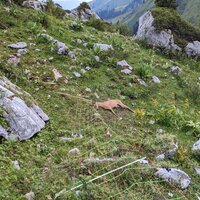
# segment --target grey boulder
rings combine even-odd
[[[8,47],[15,49],[23,49],[27,47],[27,43],[23,42],[19,42],[17,43],[16,43],[8,45]]]
[[[102,51],[106,51],[113,50],[113,49],[112,45],[104,44],[96,43],[95,45],[94,43],[94,48],[98,48]]]
[[[11,136],[19,140],[26,140],[30,138],[37,133],[43,128],[45,127],[45,122],[49,120],[48,116],[44,113],[40,107],[36,105],[34,101],[32,106],[28,106],[24,100],[17,96],[25,96],[29,99],[33,98],[28,93],[24,92],[18,87],[13,84],[7,79],[4,77],[0,77],[0,94],[1,92],[0,101],[0,105],[3,109],[3,116],[7,122],[9,126],[8,131],[9,129],[9,133],[5,132],[5,131],[0,134],[8,140]]]
[[[195,41],[191,43],[188,43],[188,44],[185,49],[186,53],[189,57],[195,57],[195,56],[199,57],[200,55],[200,42],[199,41]]]
[[[175,44],[173,34],[172,36],[171,30],[168,30],[158,31],[154,25],[154,18],[150,10],[144,14],[144,15],[140,17],[139,22],[139,26],[138,31],[136,37],[136,39],[145,41],[148,44],[152,46],[155,46],[162,49],[166,49],[172,51],[180,51],[182,50],[179,46]]]
[[[181,189],[185,189],[189,186],[191,182],[191,178],[184,172],[178,169],[174,168],[167,168],[169,169],[163,168],[158,168],[156,173],[154,174],[157,176],[162,179],[163,179],[167,182],[169,182],[169,183],[178,185]]]

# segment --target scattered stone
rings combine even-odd
[[[75,132],[77,133],[72,133],[72,137],[77,138],[78,138],[82,139],[83,137],[84,136],[80,133],[79,133]]]
[[[8,138],[8,134],[6,130],[0,125],[0,136],[6,138],[7,139]]]
[[[132,70],[128,69],[125,69],[121,70],[122,73],[127,74],[131,74],[132,72]]]
[[[80,154],[80,150],[77,148],[73,148],[75,149],[71,149],[68,153],[68,156],[75,156]]]
[[[35,49],[36,52],[40,52],[42,50],[40,49]]]
[[[165,154],[161,154],[155,157],[157,158],[155,159],[160,160],[164,160],[165,158]]]
[[[156,173],[154,174],[157,176],[172,184],[176,184],[182,189],[186,189],[189,185],[191,181],[191,178],[184,172],[178,169],[174,168],[166,168],[168,169],[162,168],[158,168]]]
[[[88,43],[83,43],[83,46],[86,47],[88,46]]]
[[[97,145],[97,140],[94,138],[93,138],[89,140],[88,143],[89,146],[94,147]]]
[[[17,53],[18,55],[19,56],[24,55],[28,53],[28,49],[18,49]]]
[[[10,11],[12,10],[8,7],[4,7],[4,10],[8,13],[12,12]]]
[[[98,100],[100,97],[95,91],[94,95]]]
[[[10,64],[14,66],[17,66],[20,62],[20,57],[19,57],[15,55],[11,55],[7,62],[9,63],[7,64]]]
[[[167,195],[169,196],[167,197],[173,198],[174,195],[173,194],[169,192]]]
[[[54,68],[52,71],[54,75],[54,79],[57,81],[61,78],[63,77],[60,72],[56,69]]]
[[[96,43],[95,45],[94,43],[94,48],[98,48],[102,51],[104,51],[113,50],[113,49],[112,45],[104,44]]]
[[[72,60],[76,60],[76,56],[74,52],[70,51],[69,51],[68,55]]]
[[[100,62],[100,60],[99,56],[94,56],[94,58],[96,62]]]
[[[91,69],[88,65],[85,69],[88,71],[92,70]]]
[[[200,41],[195,41],[191,43],[187,43],[189,44],[187,45],[185,51],[186,49],[186,54],[190,57],[195,57],[195,56],[199,57],[200,55]]]
[[[155,124],[155,120],[150,120],[149,123],[150,125],[154,125]]]
[[[157,133],[160,134],[161,134],[165,131],[162,129],[157,129]]]
[[[171,30],[163,31],[158,31],[154,25],[155,20],[153,16],[151,11],[149,11],[144,14],[144,15],[140,17],[139,22],[139,26],[138,31],[136,37],[136,39],[146,41],[148,45],[159,47],[157,48],[166,49],[172,51],[180,51],[182,50],[179,46],[175,44],[173,34],[172,36]]]
[[[12,161],[12,163],[15,169],[20,170],[20,166],[18,161],[16,160],[14,161]]]
[[[138,163],[146,165],[150,163],[149,162],[148,160],[142,160]]]
[[[132,70],[132,67],[124,60],[117,62],[117,67],[123,68],[127,68],[131,70]]]
[[[91,93],[92,92],[90,88],[87,88],[86,87],[85,92]]]
[[[100,118],[102,116],[98,113],[94,113],[94,115],[96,118]]]
[[[199,140],[193,145],[192,150],[195,154],[200,155],[200,140]]]
[[[47,60],[52,61],[54,60],[54,57],[51,57]]]
[[[81,69],[80,71],[83,75],[84,73],[85,75],[86,71],[85,69]]]
[[[34,200],[35,199],[35,195],[32,191],[30,192],[26,194],[25,193],[25,198],[28,200]]]
[[[140,85],[144,86],[148,86],[147,85],[145,81],[141,79],[137,79],[137,81],[138,81]]]
[[[19,42],[17,43],[8,45],[8,47],[15,49],[23,49],[27,47],[27,43],[23,42]]]
[[[160,84],[161,83],[160,79],[156,76],[153,76],[152,79],[153,82],[157,84]]]
[[[179,75],[182,71],[182,69],[181,68],[177,66],[175,66],[171,67],[171,71],[170,69],[171,73],[172,73],[176,75]]]
[[[197,174],[200,175],[200,168],[195,168]]]
[[[80,39],[78,39],[76,40],[77,44],[82,44],[84,42]]]
[[[105,158],[99,159],[101,158],[88,158],[90,159],[86,159],[82,162],[85,164],[98,163],[113,162],[115,162],[117,160],[113,158]]]
[[[161,154],[156,157],[157,160],[162,160],[166,158],[172,158],[174,156],[178,149],[178,144],[175,144],[171,146],[168,150]]]
[[[77,72],[73,72],[74,76],[78,78],[82,77],[81,76],[81,74]]]

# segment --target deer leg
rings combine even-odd
[[[110,110],[117,118],[118,116],[114,111],[112,108],[108,110]]]
[[[119,104],[120,107],[123,108],[127,109],[132,112],[133,112],[133,110],[127,106],[123,104]]]

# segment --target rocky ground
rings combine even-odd
[[[199,190],[200,146],[199,142],[200,132],[200,109],[199,105],[200,85],[200,61],[196,58],[188,58],[186,54],[176,55],[162,55],[160,51],[148,48],[131,37],[127,37],[114,33],[98,31],[84,22],[69,16],[62,20],[43,12],[17,6],[0,4],[0,76],[0,103],[1,107],[0,116],[0,133],[1,137],[0,152],[0,199],[137,199],[198,199],[200,195]],[[115,109],[118,117],[106,110],[97,110],[94,106],[94,102],[108,99],[120,99],[134,111],[133,113],[123,109]]]

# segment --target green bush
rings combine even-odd
[[[158,31],[171,29],[172,32],[174,36],[175,41],[179,46],[184,47],[189,42],[196,41],[196,40],[200,41],[200,29],[190,24],[181,18],[180,14],[175,10],[173,9],[160,8],[156,8],[152,10],[152,13],[155,19],[154,25],[155,25]]]
[[[73,22],[69,25],[70,29],[71,29],[75,31],[82,31],[83,29],[83,24],[80,22]]]
[[[46,10],[48,14],[49,12],[49,14],[54,16],[58,18],[62,18],[66,15],[66,11],[59,7],[54,4],[53,0],[47,0],[47,8]]]
[[[101,20],[95,18],[91,18],[86,24],[88,26],[90,26],[96,29],[101,31],[105,31],[106,30],[106,26],[105,22],[104,22]]]
[[[166,7],[176,9],[177,7],[176,0],[155,0],[155,2],[156,6],[161,7]]]

